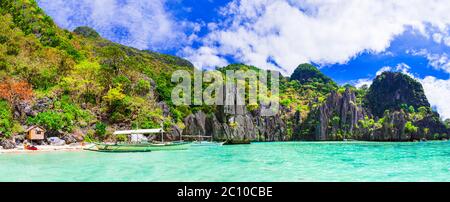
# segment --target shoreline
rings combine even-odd
[[[36,153],[55,152],[65,152],[70,151],[75,152],[82,151],[93,146],[93,144],[87,144],[83,146],[81,145],[70,145],[58,146],[48,145],[34,146],[39,149],[34,151],[30,150],[26,150],[22,148],[24,147],[22,146],[12,149],[7,150],[3,149],[0,149],[0,154],[12,154],[31,153]]]
[[[85,149],[92,148],[95,144],[91,143],[89,144],[85,144],[84,146],[80,144],[72,145],[57,146],[51,145],[45,145],[35,146],[39,149],[34,151],[32,150],[25,150],[22,145],[16,148],[7,150],[5,149],[0,149],[0,154],[20,154],[24,153],[28,154],[35,153],[61,152],[76,152],[85,151]],[[282,141],[276,142],[275,143],[316,143],[324,144],[328,143],[329,144],[352,143],[425,143],[423,142],[391,142],[387,141],[383,142],[375,141]],[[446,142],[449,140],[434,140],[432,141],[425,141],[428,142]],[[251,142],[254,143],[273,143],[275,142]]]

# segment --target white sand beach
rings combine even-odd
[[[74,145],[55,146],[51,145],[47,145],[35,146],[38,150],[33,151],[24,149],[23,145],[19,146],[14,149],[7,150],[3,149],[0,149],[0,153],[30,153],[49,152],[69,151],[82,151],[85,149],[90,148],[94,146],[93,144],[83,144],[85,145],[77,144],[72,144]]]

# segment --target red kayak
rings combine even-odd
[[[39,150],[34,146],[26,145],[25,148],[25,150],[30,150],[34,151]]]

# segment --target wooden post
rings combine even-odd
[[[162,121],[160,125],[161,127],[161,137],[162,143],[164,143],[164,139],[163,130],[163,124]]]

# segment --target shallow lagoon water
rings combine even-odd
[[[285,182],[308,181],[401,181],[441,181],[450,182],[450,142],[391,143],[347,142],[287,142],[283,143],[256,143],[249,145],[240,145],[217,147],[194,147],[185,151],[167,151],[144,153],[109,153],[83,152],[62,152],[27,154],[0,154],[0,181],[53,182],[77,181],[86,182],[163,182],[182,181],[193,182],[238,181],[251,182],[280,181]]]

